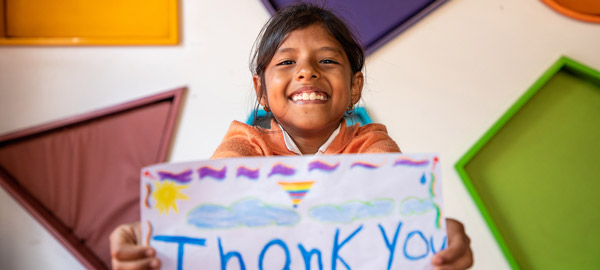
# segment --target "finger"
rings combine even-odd
[[[445,266],[437,266],[432,269],[434,270],[456,270],[452,267],[454,266],[447,265],[443,265]]]
[[[130,224],[121,225],[114,230],[109,237],[111,251],[115,249],[122,245],[133,245],[137,244],[136,239],[135,233],[132,229]]]
[[[129,224],[121,225],[112,232],[110,236],[110,248],[112,257],[118,260],[133,260],[148,257],[154,256],[154,250],[148,247],[137,246],[138,242],[137,236],[139,229],[139,223],[133,223]]]
[[[447,222],[448,247],[445,249],[437,253],[432,259],[432,264],[436,266],[440,266],[451,263],[460,258],[469,250],[469,243],[470,241],[464,232],[464,228],[460,222],[454,220],[448,219]]]
[[[467,253],[465,255],[458,259],[454,262],[448,264],[438,265],[433,268],[435,270],[459,270],[466,269],[470,268],[473,264],[473,260],[471,250],[469,249]]]
[[[473,260],[472,252],[470,248],[470,240],[464,230],[464,226],[456,220],[449,219],[447,220],[448,242],[448,249],[438,252],[432,259],[432,263],[437,267],[433,269],[465,269],[472,266]]]
[[[449,241],[448,248],[445,249],[437,253],[432,259],[432,263],[435,265],[441,265],[451,263],[462,257],[469,250],[465,240],[461,237],[459,237],[453,241]]]
[[[113,269],[116,270],[131,270],[154,269],[159,269],[161,264],[159,259],[153,258],[146,258],[146,259],[131,261],[120,261],[113,259],[112,261]]]
[[[141,233],[141,223],[138,221],[131,224],[130,223],[132,231],[133,230],[136,244],[142,245],[142,243],[141,238],[142,240]]]
[[[112,257],[117,260],[122,261],[137,260],[147,258],[151,258],[155,256],[155,250],[150,247],[143,246],[127,245],[123,245],[118,248],[112,251]]]
[[[470,268],[473,264],[473,259],[472,252],[469,248],[466,253],[462,257],[457,260],[452,264],[455,270],[456,269],[466,269]]]

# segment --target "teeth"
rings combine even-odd
[[[309,93],[303,93],[294,95],[290,98],[294,101],[308,101],[323,100],[327,100],[327,97],[324,95],[313,92]]]

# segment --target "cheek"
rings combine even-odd
[[[282,72],[270,72],[269,74],[265,74],[265,86],[267,90],[269,97],[275,97],[285,95],[286,88],[290,80],[286,79],[286,78]]]
[[[337,76],[336,84],[336,88],[340,89],[340,91],[338,91],[339,96],[345,96],[349,101],[352,91],[352,77],[351,77],[344,73],[340,72]]]

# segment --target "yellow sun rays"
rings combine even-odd
[[[152,198],[156,200],[156,207],[161,215],[164,211],[167,216],[171,207],[176,214],[178,211],[176,200],[189,200],[188,196],[179,191],[186,188],[186,186],[178,185],[170,181],[166,181],[162,183],[156,181],[156,191],[152,194]]]

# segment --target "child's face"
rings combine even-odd
[[[298,134],[330,133],[338,126],[348,106],[359,101],[363,82],[363,77],[361,71],[353,74],[347,57],[341,45],[326,29],[317,24],[306,28],[293,31],[282,42],[265,71],[265,80],[266,92],[259,98],[260,104],[269,106],[274,116],[286,131]],[[254,75],[254,86],[258,93],[262,83],[259,75]]]

